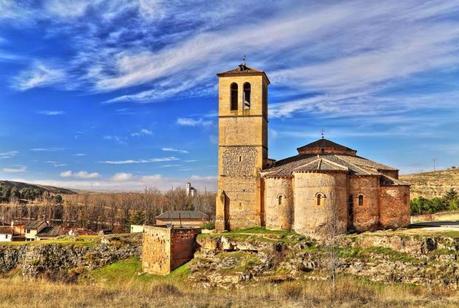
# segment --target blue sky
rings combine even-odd
[[[163,189],[179,186],[190,179],[198,188],[214,189],[216,179],[217,93],[215,73],[236,67],[247,54],[248,65],[266,71],[272,82],[269,93],[270,111],[269,156],[278,159],[295,154],[297,147],[318,139],[323,128],[327,138],[356,149],[360,155],[400,168],[403,173],[431,170],[435,158],[437,167],[459,166],[459,1],[300,1],[211,1],[174,1],[60,0],[24,1],[0,0],[0,178],[86,189],[109,190],[141,190],[148,186]]]

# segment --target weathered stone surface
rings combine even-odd
[[[242,286],[244,282],[257,281],[277,282],[303,278],[319,279],[327,277],[330,263],[330,248],[325,241],[321,243],[307,238],[291,242],[273,242],[255,238],[237,239],[224,236],[218,237],[207,237],[197,238],[201,247],[195,258],[190,264],[191,272],[190,280],[205,287],[218,286],[228,288]],[[371,280],[390,283],[395,282],[409,283],[430,286],[438,285],[446,288],[459,289],[459,239],[445,236],[426,237],[390,235],[392,236],[376,235],[371,236],[365,235],[337,237],[337,245],[334,250],[336,255],[337,272],[365,277]]]
[[[265,217],[265,223],[267,228],[275,230],[289,230],[292,228],[293,214],[293,199],[292,182],[290,178],[266,178],[264,181],[264,195]]]
[[[16,268],[20,269],[23,276],[31,278],[44,277],[59,280],[71,280],[76,278],[82,272],[104,266],[104,265],[134,256],[140,256],[141,245],[140,244],[140,235],[109,236],[105,237],[92,245],[82,245],[77,242],[73,243],[42,243],[31,245],[0,246],[0,272],[5,273]]]
[[[192,259],[195,249],[195,239],[200,230],[193,228],[171,228],[155,226],[145,226],[143,236],[142,268],[145,272],[153,274],[164,275],[168,274],[176,268]]]
[[[267,165],[267,151],[268,147],[267,132],[267,89],[269,82],[263,74],[256,73],[254,74],[245,74],[238,76],[219,76],[219,142],[218,165],[218,192],[224,192],[226,197],[222,203],[217,195],[216,226],[218,230],[243,228],[262,225],[262,207],[263,200],[261,188],[261,179],[259,171]],[[230,90],[233,83],[238,84],[237,102],[238,110],[231,110],[231,94]],[[250,84],[251,91],[250,98],[250,109],[244,103],[243,87],[246,83]]]

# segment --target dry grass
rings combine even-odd
[[[459,221],[459,211],[449,211],[447,212],[440,212],[432,214],[427,214],[421,215],[411,216],[411,223],[425,222],[436,221]]]
[[[422,306],[431,307],[457,307],[459,303],[458,292],[439,289],[429,290],[419,287],[394,285],[390,286],[362,281],[344,277],[338,280],[336,290],[333,296],[330,287],[330,283],[326,281],[312,281],[288,282],[280,284],[246,285],[242,288],[229,291],[221,289],[205,289],[180,281],[151,281],[144,283],[133,280],[129,282],[113,284],[107,283],[66,285],[52,283],[45,281],[23,281],[19,278],[11,279],[0,279],[0,306],[5,307],[140,307],[290,307],[363,307],[418,307]]]

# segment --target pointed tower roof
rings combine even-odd
[[[265,72],[254,68],[249,67],[244,63],[239,64],[236,68],[223,72],[217,74],[218,77],[240,76],[255,76],[260,75],[265,77],[269,85],[270,81]]]
[[[313,142],[298,148],[297,147],[297,151],[301,154],[342,154],[356,156],[357,151],[324,138],[322,138]]]

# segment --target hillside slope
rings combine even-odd
[[[12,181],[0,180],[0,191],[10,190],[14,188],[19,191],[25,189],[31,189],[39,191],[42,193],[47,192],[53,194],[75,194],[76,192],[72,190],[68,189],[50,186],[34,184],[19,182]]]
[[[427,198],[440,197],[446,192],[452,188],[459,192],[459,169],[455,168],[456,169],[450,169],[428,172],[405,175],[400,176],[401,180],[411,183],[411,198],[415,198],[421,196]]]

